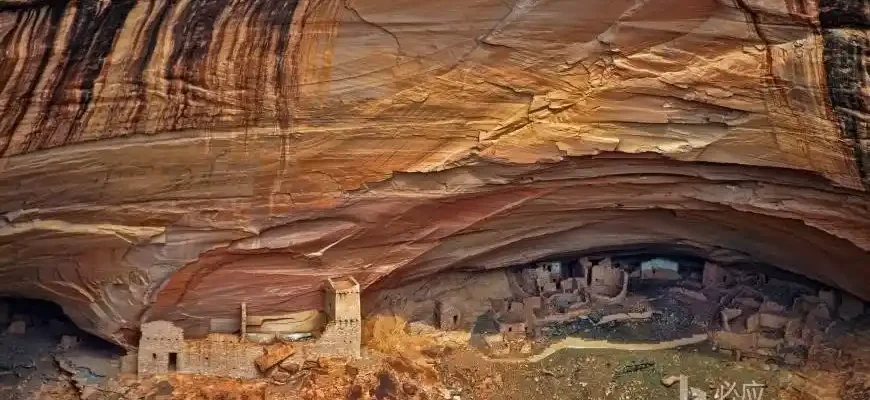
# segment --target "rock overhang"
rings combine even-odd
[[[0,15],[7,37],[3,80],[0,146],[0,293],[54,300],[84,329],[126,344],[142,321],[165,316],[195,328],[229,312],[219,302],[251,295],[253,309],[290,311],[320,304],[318,283],[323,277],[351,273],[372,290],[446,270],[495,268],[550,255],[654,245],[682,249],[723,262],[753,259],[793,270],[868,298],[863,265],[867,265],[868,233],[862,90],[867,90],[858,49],[866,47],[866,13],[843,1],[784,2],[780,5],[677,0],[583,5],[573,1],[503,3],[498,1],[393,4],[387,7],[377,1],[254,1],[241,8],[230,2],[113,2],[106,8],[91,2],[0,2]],[[581,25],[572,16],[579,7],[587,13]]]

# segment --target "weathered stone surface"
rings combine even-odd
[[[276,339],[276,335],[273,333],[245,333],[245,340],[252,342],[257,344],[266,345],[274,343]]]
[[[280,343],[264,348],[264,354],[256,359],[255,362],[259,370],[264,372],[277,365],[295,353],[296,349],[292,344]]]
[[[848,0],[794,0],[510,1],[256,0],[86,1],[0,1],[0,214],[0,295],[35,297],[56,301],[80,327],[120,343],[132,343],[141,321],[171,320],[191,331],[215,318],[236,318],[238,299],[245,298],[252,314],[274,314],[322,307],[318,282],[326,275],[354,274],[368,291],[453,268],[499,268],[553,254],[650,245],[697,254],[722,264],[753,259],[797,272],[870,300],[870,204],[866,191],[868,164],[866,54],[866,11]]]
[[[27,329],[24,321],[12,321],[6,329],[5,333],[12,335],[21,335],[25,334]]]
[[[842,300],[838,310],[838,315],[843,319],[848,321],[856,318],[860,316],[864,313],[865,307],[864,302],[850,295],[843,295],[841,299]]]

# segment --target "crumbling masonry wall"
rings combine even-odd
[[[331,319],[318,339],[314,349],[317,354],[324,356],[343,356],[360,357],[361,337],[362,324],[361,319],[361,310],[360,291],[358,282],[350,276],[345,278],[329,278],[325,290],[325,308]]]
[[[229,334],[210,334],[205,339],[191,340],[184,340],[182,329],[167,321],[156,321],[143,324],[138,355],[138,375],[144,376],[174,372],[199,374],[238,378],[255,378],[259,376],[253,361],[262,353],[262,347],[246,342],[240,342],[237,335]]]
[[[359,321],[335,321],[328,324],[314,346],[314,354],[321,356],[350,357],[361,357],[361,325]]]
[[[210,334],[206,339],[191,340],[185,341],[185,349],[186,363],[182,372],[236,378],[255,378],[259,376],[255,363],[256,358],[264,353],[261,347],[245,341],[239,341],[238,336],[230,334]]]
[[[186,363],[183,330],[168,321],[154,321],[141,325],[141,336],[138,355],[138,374],[143,375],[164,374],[175,371],[182,371]]]

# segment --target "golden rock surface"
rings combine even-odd
[[[868,164],[867,10],[849,0],[178,0],[91,0],[57,1],[0,0],[0,294],[55,300],[83,328],[119,343],[129,343],[141,321],[169,318],[191,329],[208,326],[208,319],[233,317],[242,298],[256,314],[291,312],[321,306],[320,282],[327,276],[353,274],[369,291],[446,270],[496,268],[554,255],[588,251],[654,249],[700,255],[722,262],[759,261],[800,273],[870,300],[870,198],[866,193]]]

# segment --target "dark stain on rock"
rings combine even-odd
[[[278,31],[277,43],[275,48],[276,66],[276,74],[275,91],[277,95],[277,108],[279,125],[281,129],[286,129],[290,124],[290,104],[288,99],[295,94],[287,92],[289,83],[285,68],[286,68],[287,56],[290,39],[292,21],[295,9],[297,5],[297,0],[282,0],[276,3],[276,7],[270,11],[267,21],[270,27],[276,27]]]
[[[214,26],[220,16],[231,2],[230,0],[192,0],[183,6],[178,20],[172,28],[173,36],[173,47],[168,60],[165,71],[166,78],[170,81],[169,97],[172,105],[169,109],[168,117],[172,119],[171,130],[182,128],[179,124],[187,112],[187,105],[193,102],[191,98],[195,94],[188,90],[189,85],[202,87],[208,70],[207,59],[212,42]]]
[[[851,145],[858,170],[865,186],[870,187],[870,155],[862,142],[870,141],[870,130],[861,115],[867,112],[867,101],[862,94],[862,88],[866,86],[865,77],[868,66],[864,64],[864,57],[870,55],[870,47],[866,35],[849,32],[853,30],[866,31],[870,25],[870,10],[867,0],[819,0],[819,17],[824,43],[824,67],[826,72],[828,93],[832,110],[844,137]]]
[[[119,34],[136,2],[135,0],[113,0],[106,4],[97,0],[85,0],[77,3],[75,15],[69,32],[61,68],[52,83],[49,98],[33,132],[28,136],[25,145],[25,150],[30,151],[70,142],[87,122],[86,114],[94,95],[94,86],[112,49]],[[69,99],[69,93],[78,93],[78,99]],[[65,104],[72,104],[72,107],[61,107]]]
[[[847,28],[866,29],[870,28],[870,3],[866,0],[819,0],[819,20],[822,28]]]
[[[34,24],[32,34],[38,28],[45,30],[41,46],[26,45],[26,49],[36,49],[41,54],[32,54],[33,58],[39,58],[36,69],[30,73],[22,90],[15,89],[15,96],[20,101],[11,101],[6,104],[0,116],[0,156],[4,156],[11,142],[11,137],[18,127],[31,104],[35,90],[43,75],[53,53],[59,25],[66,12],[68,0],[46,0],[27,2],[0,2],[0,13],[16,12],[16,27],[3,39],[2,48],[6,49],[16,45],[15,41],[18,30],[25,30],[24,23],[30,17],[37,21],[36,13],[48,12],[47,19],[48,23],[38,27]],[[2,63],[4,88],[7,83],[16,84],[13,82],[8,82],[15,60],[4,58]],[[19,82],[25,81],[18,78]]]
[[[132,119],[132,126],[135,127],[141,119],[147,107],[146,84],[144,77],[145,72],[152,59],[158,40],[160,31],[170,11],[176,3],[176,0],[150,0],[151,11],[153,12],[154,4],[160,2],[159,7],[151,20],[152,22],[145,27],[141,37],[134,43],[141,43],[144,39],[144,45],[138,52],[138,56],[133,62],[129,73],[135,85],[137,102],[136,106]]]

